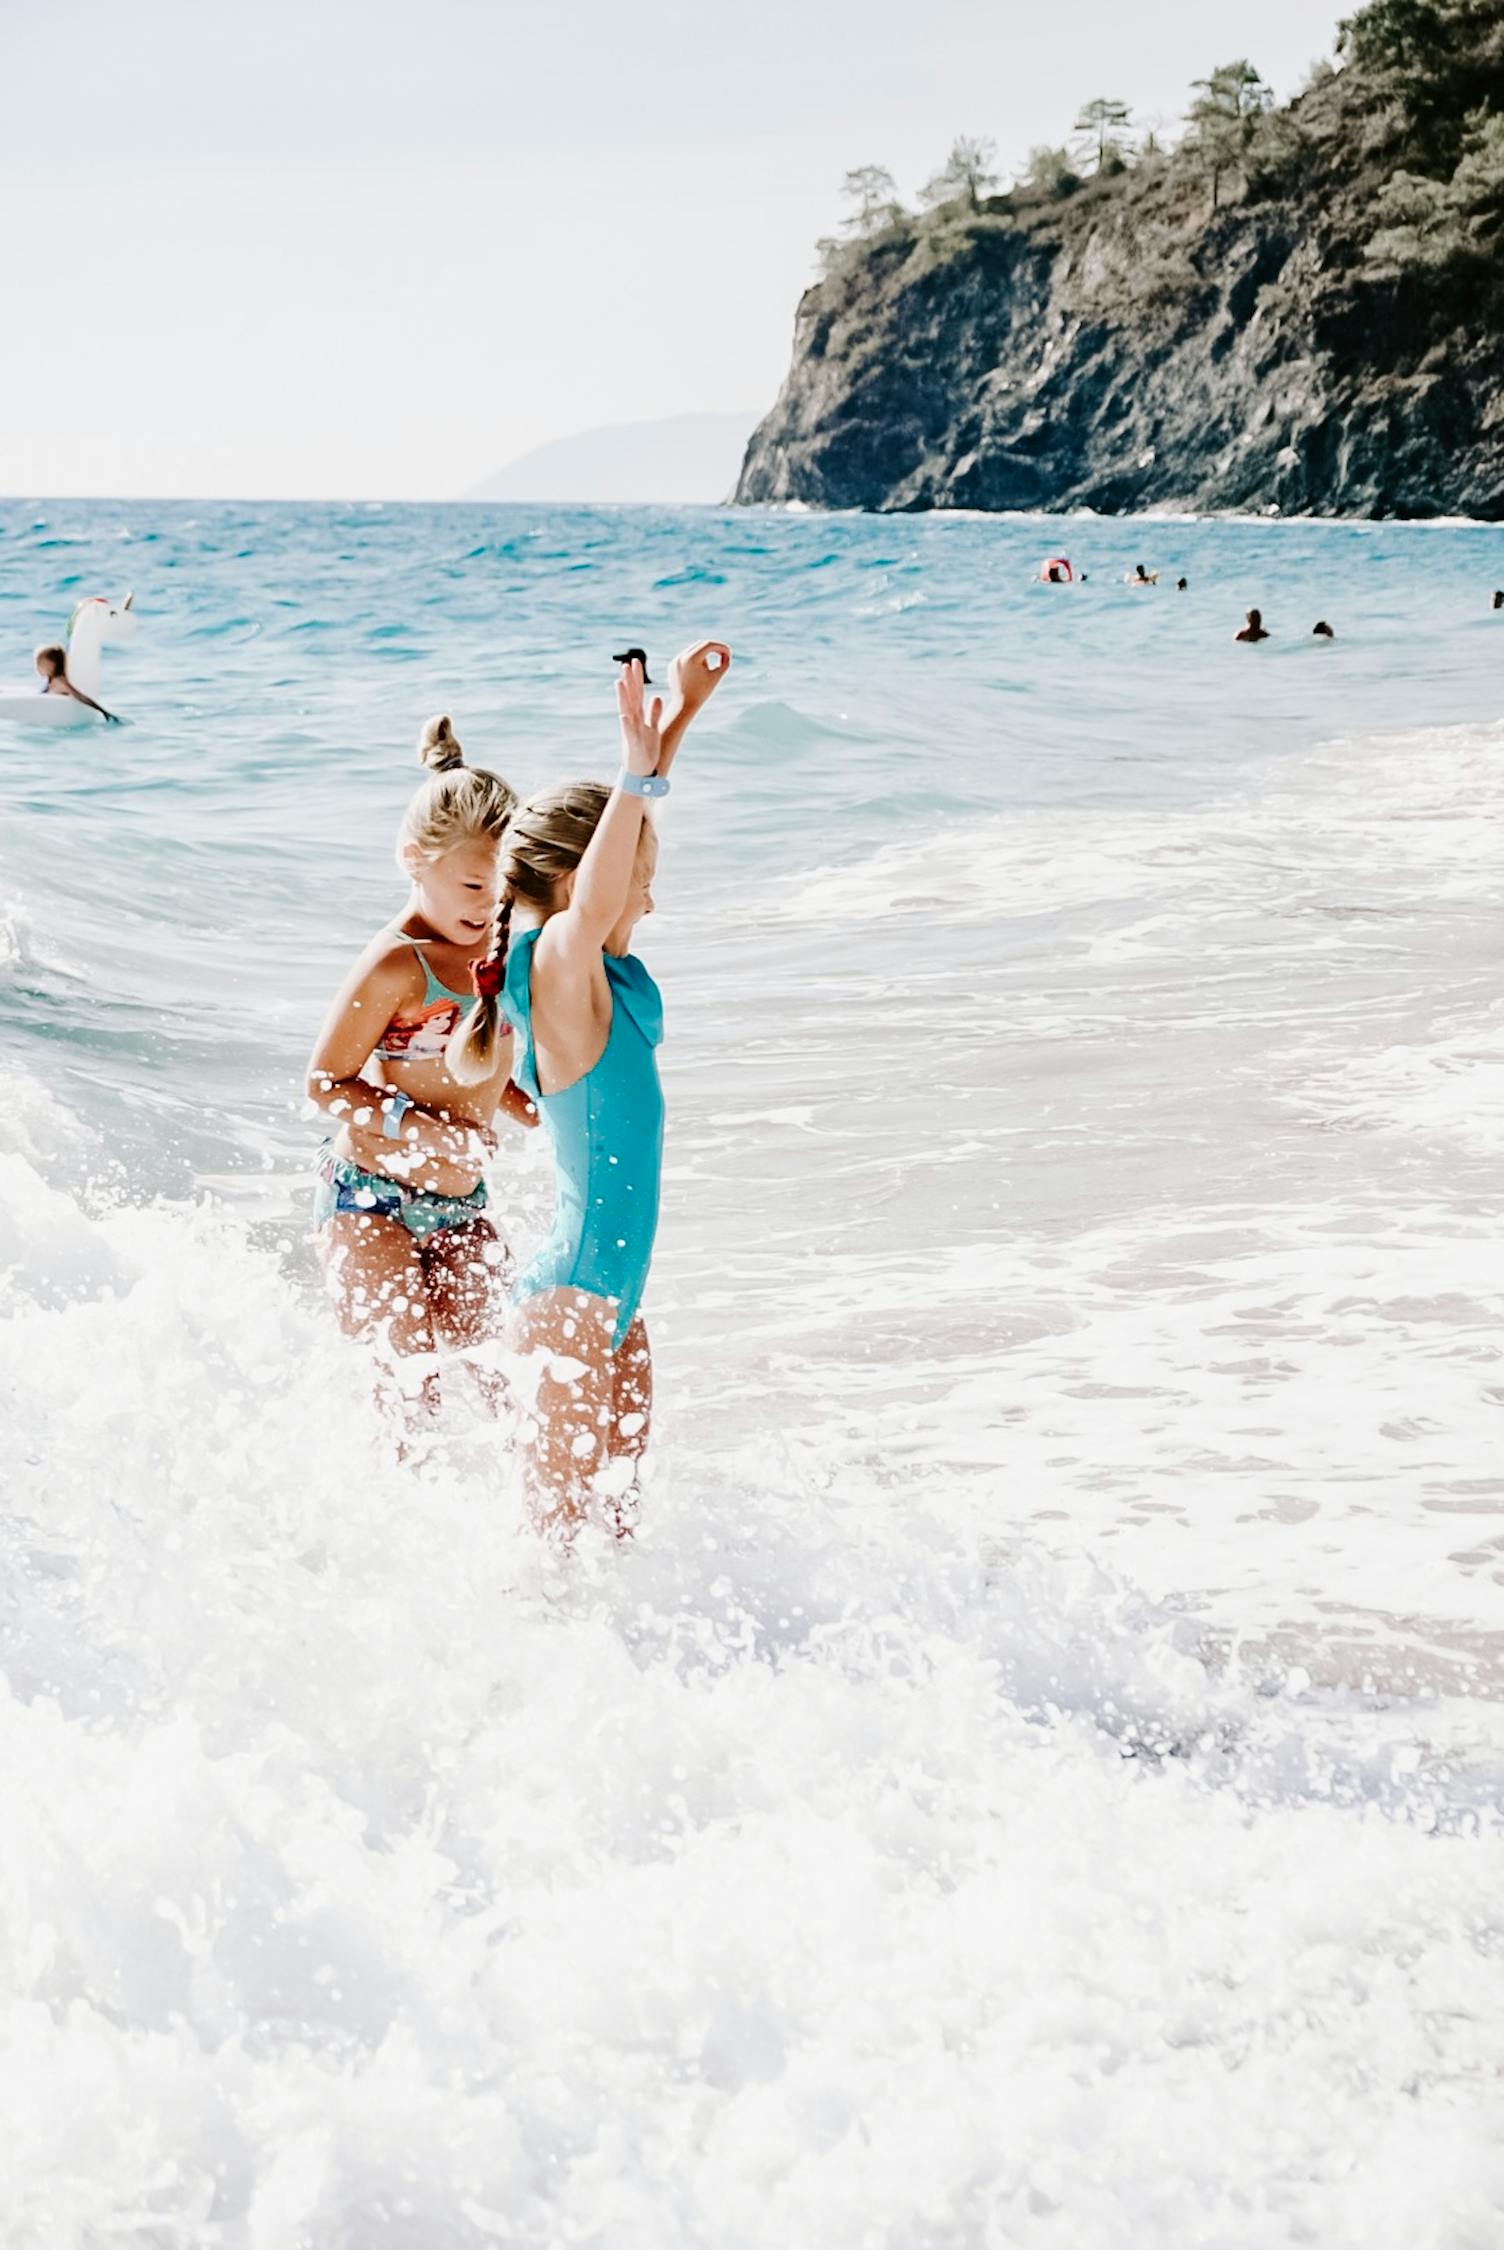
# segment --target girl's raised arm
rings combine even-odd
[[[729,646],[718,641],[707,640],[683,650],[674,660],[670,668],[671,699],[667,721],[661,728],[661,750],[658,773],[666,774],[688,727],[723,678],[732,660]]]
[[[625,908],[645,816],[645,798],[624,789],[619,778],[575,872],[568,907],[547,919],[539,943],[541,960],[567,961],[597,974],[600,952]],[[663,699],[655,697],[650,709],[645,711],[643,668],[636,660],[623,668],[617,687],[624,773],[642,778],[659,771],[662,746],[659,732]]]

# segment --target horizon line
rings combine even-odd
[[[435,496],[386,496],[331,493],[297,493],[252,496],[224,491],[182,494],[85,492],[73,493],[0,492],[0,508],[9,505],[143,504],[231,504],[243,506],[340,505],[371,508],[440,506],[540,508],[602,508],[657,507],[721,509],[739,505],[732,501],[626,500],[614,499],[507,500],[472,493]]]

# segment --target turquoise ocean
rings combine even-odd
[[[1491,2250],[1504,2236],[1496,2077],[1504,2061],[1504,1501],[1499,1228],[1503,1147],[1504,528],[72,500],[0,504],[0,675],[18,681],[82,596],[134,592],[135,634],[104,657],[116,729],[0,729],[0,1742],[9,1787],[0,1865],[0,2237],[9,2245],[459,2250],[487,2243],[704,2250],[833,2243],[873,2250],[1285,2250]],[[642,642],[653,669],[706,633],[731,642],[735,668],[677,767],[645,956],[666,992],[669,1167],[650,1298],[661,1413],[641,1534],[558,1562],[526,1532],[506,1457],[461,1384],[436,1452],[416,1471],[389,1458],[358,1354],[331,1335],[306,1237],[316,1127],[299,1095],[307,1047],[338,976],[403,895],[391,856],[423,719],[448,710],[469,757],[530,788],[615,768],[612,650]],[[549,1209],[545,1152],[514,1136],[491,1176],[497,1215],[524,1249]],[[1034,584],[1041,557],[1065,551],[1087,583]],[[1274,637],[1233,644],[1250,603]]]

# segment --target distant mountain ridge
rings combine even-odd
[[[516,458],[463,496],[467,499],[534,502],[713,504],[729,500],[756,414],[749,412],[688,414],[651,421],[602,426],[545,444]]]
[[[965,194],[917,216],[888,202],[855,241],[827,247],[827,272],[799,304],[792,364],[779,398],[751,439],[736,492],[740,502],[880,509],[1174,509],[1504,519],[1504,0],[1376,0],[1343,25],[1342,69],[1326,69],[1286,108],[1229,115],[1235,154],[1218,159],[1208,138],[1103,166],[1083,180],[1059,163],[1008,195]],[[1234,89],[1257,74],[1239,63],[1218,74]]]

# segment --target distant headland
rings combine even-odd
[[[1336,54],[1289,104],[1278,107],[1249,61],[1227,63],[1193,86],[1183,134],[1172,144],[1136,133],[1126,105],[1105,95],[1084,104],[1070,146],[1035,149],[1021,177],[1000,193],[990,143],[962,139],[911,211],[880,166],[850,171],[843,234],[820,245],[822,272],[799,306],[791,367],[777,402],[750,439],[735,493],[739,502],[882,509],[1168,509],[1504,519],[1504,9],[1499,0],[1374,0],[1342,24]]]
[[[715,504],[723,502],[733,485],[755,415],[750,412],[685,414],[660,420],[605,426],[553,441],[515,459],[465,495],[467,499],[512,502],[557,502]]]

